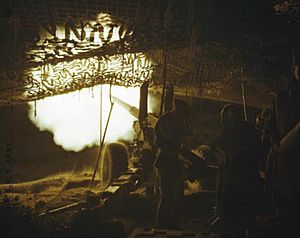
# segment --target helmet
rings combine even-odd
[[[182,116],[184,118],[188,118],[189,116],[189,105],[184,101],[179,99],[175,99],[174,104],[175,104],[175,108],[176,112]]]
[[[226,124],[232,124],[236,122],[241,120],[241,114],[240,109],[236,106],[229,104],[228,104],[224,106],[221,111],[220,116],[221,123],[225,125]]]

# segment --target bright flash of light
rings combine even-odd
[[[102,113],[100,112],[101,94],[101,85],[91,88],[87,88],[71,93],[49,97],[36,101],[36,105],[32,102],[29,103],[29,119],[42,131],[49,131],[53,134],[54,140],[56,144],[62,146],[65,150],[78,152],[85,148],[100,144],[100,118],[102,115],[102,132],[103,134],[110,108],[109,85],[102,85]],[[113,107],[111,117],[109,122],[105,140],[107,142],[113,142],[121,139],[126,140],[132,140],[134,135],[132,126],[133,121],[137,119],[132,116],[122,107],[115,103]],[[119,86],[112,86],[112,95],[117,97],[127,103],[138,108],[139,102],[139,88],[135,87],[127,88]],[[151,105],[149,107],[151,111]]]
[[[110,42],[119,41],[120,40],[119,29],[120,31],[120,26],[116,27],[114,27],[113,30],[112,37],[110,41]]]

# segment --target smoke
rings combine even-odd
[[[37,128],[41,131],[47,131],[51,132],[55,143],[61,146],[67,151],[72,151],[79,152],[85,148],[100,144],[100,118],[102,118],[102,134],[103,134],[110,108],[109,85],[102,85],[102,114],[100,110],[101,94],[101,86],[97,86],[66,94],[49,97],[36,101],[36,106],[33,101],[29,103],[29,110],[28,114],[30,119]],[[113,107],[111,116],[105,139],[106,142],[114,142],[118,140],[132,140],[134,133],[132,127],[133,121],[137,119],[132,116],[124,109],[116,103]],[[112,95],[116,96],[127,103],[138,108],[139,102],[139,88],[135,87],[127,88],[119,86],[112,86]]]

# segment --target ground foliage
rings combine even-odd
[[[29,237],[34,238],[43,237],[47,238],[54,237],[62,237],[69,233],[62,224],[57,223],[56,219],[50,218],[43,218],[34,213],[32,209],[24,206],[19,202],[19,196],[10,196],[9,194],[0,201],[0,231],[1,237],[6,238]]]

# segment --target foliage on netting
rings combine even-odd
[[[277,14],[281,14],[287,16],[291,19],[295,21],[299,22],[300,10],[300,1],[298,0],[273,0],[274,8],[274,9]]]

